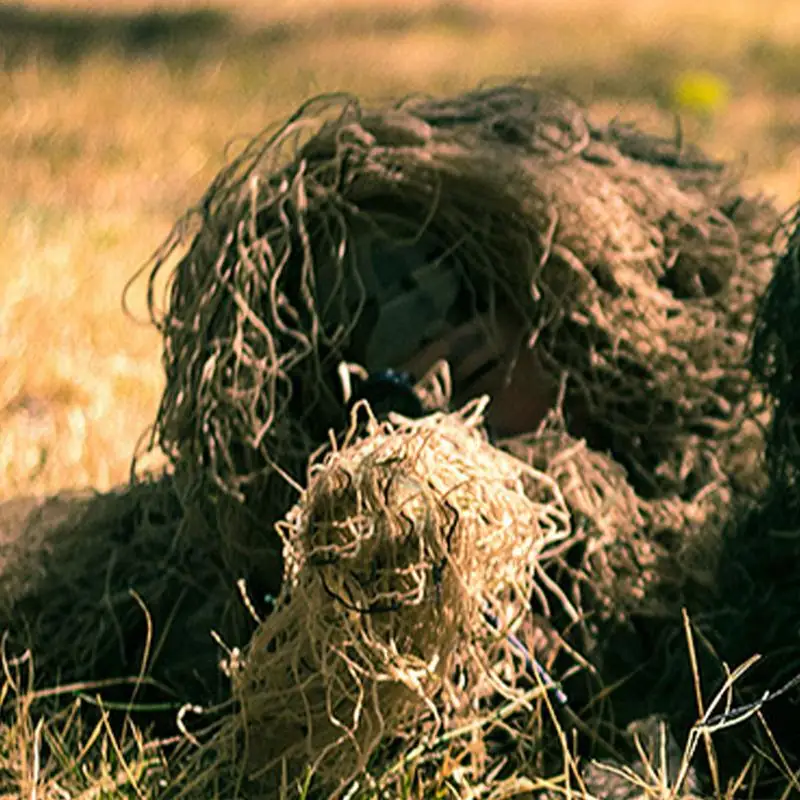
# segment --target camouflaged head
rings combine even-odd
[[[610,452],[628,472],[637,490],[651,497],[678,496],[683,503],[726,473],[733,480],[758,485],[757,466],[727,470],[736,453],[759,451],[744,427],[753,398],[745,356],[754,303],[769,274],[769,237],[778,217],[768,201],[747,195],[723,167],[683,144],[616,123],[597,125],[572,101],[525,84],[512,84],[439,100],[416,99],[371,112],[349,96],[324,97],[308,103],[277,132],[257,139],[215,179],[201,206],[197,234],[174,272],[167,310],[157,320],[164,334],[166,382],[156,426],[156,440],[193,483],[210,485],[241,502],[250,494],[274,497],[264,481],[281,471],[298,477],[309,454],[347,421],[337,374],[342,360],[368,369],[406,369],[419,378],[435,361],[449,359],[457,402],[487,391],[513,421],[538,420],[558,395],[569,427],[601,452]],[[169,246],[155,260],[153,278],[168,260]]]

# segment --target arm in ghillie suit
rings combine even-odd
[[[425,407],[415,390],[413,378],[410,373],[387,369],[363,377],[357,380],[348,401],[348,410],[353,414],[358,403],[367,402],[376,418],[380,419],[393,412],[415,419],[425,415]],[[508,634],[507,639],[513,650],[517,652],[524,661],[526,671],[532,679],[541,681],[545,688],[552,692],[554,697],[560,705],[565,706],[568,702],[567,697],[558,684],[541,665],[518,637]],[[487,610],[484,616],[489,625],[496,630],[500,630],[500,624],[496,616]],[[487,432],[492,439],[491,431],[487,424]]]

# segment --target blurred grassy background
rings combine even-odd
[[[189,2],[166,5],[124,0],[0,4],[0,215],[6,223],[0,230],[0,497],[89,484],[104,488],[126,478],[134,445],[154,415],[161,384],[158,337],[153,330],[122,315],[120,299],[125,282],[165,237],[180,212],[195,202],[224,159],[224,146],[236,136],[252,134],[285,115],[310,94],[347,89],[377,99],[418,91],[453,92],[493,77],[535,72],[596,107],[597,115],[650,120],[654,109],[683,112],[685,133],[717,155],[741,161],[749,182],[789,205],[800,195],[800,8],[797,0],[468,0],[372,0],[219,0],[213,7]],[[144,319],[142,286],[134,294],[134,311]]]

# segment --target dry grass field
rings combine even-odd
[[[0,83],[0,254],[0,499],[90,486],[105,490],[128,478],[132,454],[154,417],[163,380],[159,337],[147,320],[143,280],[133,284],[126,315],[121,299],[126,285],[226,160],[226,150],[287,115],[309,95],[344,89],[376,100],[419,92],[454,92],[493,78],[535,73],[592,106],[599,119],[615,115],[665,126],[678,111],[686,134],[713,154],[739,163],[747,181],[789,207],[800,195],[800,4],[795,0],[424,0],[219,0],[215,4],[46,0],[0,4]],[[81,778],[80,753],[60,752],[63,770],[75,783],[37,795],[35,779],[28,788],[28,797],[144,797],[147,771],[165,768],[142,742],[131,741],[135,755],[115,753],[110,736]],[[8,751],[29,742],[27,772],[37,771],[36,720],[21,718]],[[5,791],[0,762],[0,798],[18,796]],[[94,732],[99,742],[108,731],[100,725]]]

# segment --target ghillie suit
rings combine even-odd
[[[29,648],[37,687],[69,684],[90,695],[102,686],[104,696],[121,704],[135,697],[137,703],[163,702],[163,712],[155,716],[168,727],[174,725],[175,712],[185,702],[215,703],[229,694],[217,662],[224,652],[212,640],[212,630],[229,641],[246,641],[253,628],[252,620],[242,605],[236,580],[245,576],[225,560],[215,530],[202,519],[185,515],[169,478],[146,480],[105,493],[71,492],[45,499],[21,498],[0,504],[0,627],[11,635],[4,643],[6,657],[18,657]]]
[[[800,576],[800,358],[800,212],[795,205],[775,234],[775,269],[764,295],[759,299],[751,351],[751,367],[758,386],[766,396],[770,414],[766,428],[766,462],[769,482],[762,504],[741,518],[723,542],[716,581],[718,601],[697,621],[720,657],[735,667],[757,653],[762,659],[738,681],[734,708],[753,704],[751,710],[762,706],[763,719],[731,729],[724,744],[744,763],[756,742],[761,751],[771,753],[771,763],[760,764],[762,796],[779,795],[785,788],[785,773],[800,770],[800,748],[796,743],[797,678],[800,674],[800,643],[797,638]],[[775,752],[776,741],[781,752]]]
[[[186,506],[215,517],[224,545],[244,553],[274,549],[275,558],[252,556],[265,573],[255,597],[274,579],[280,544],[272,531],[302,490],[309,456],[348,426],[346,377],[389,369],[410,372],[431,410],[457,407],[483,393],[491,395],[487,418],[500,446],[556,483],[570,513],[570,536],[540,572],[546,587],[533,594],[533,608],[565,646],[598,664],[610,657],[605,644],[638,619],[675,619],[686,598],[711,594],[723,528],[757,497],[765,486],[758,395],[753,389],[745,355],[757,297],[768,281],[771,233],[778,221],[770,202],[744,194],[734,176],[699,151],[616,122],[597,125],[572,101],[522,83],[473,91],[447,100],[411,98],[386,109],[366,109],[350,95],[327,96],[307,103],[281,127],[256,138],[212,183],[200,207],[183,220],[152,265],[151,287],[189,232],[194,236],[170,277],[166,306],[152,314],[163,335],[167,382],[154,429],[154,442],[168,454]]]
[[[800,330],[797,325],[800,318],[800,211],[796,206],[793,215],[783,229],[782,250],[769,285],[759,304],[753,343],[752,364],[754,374],[762,384],[773,406],[773,416],[767,442],[767,457],[772,491],[783,499],[786,514],[794,517],[794,522],[800,522]]]
[[[152,266],[153,283],[192,224],[196,235],[171,276],[166,309],[152,313],[164,336],[166,385],[155,426],[155,440],[171,458],[186,496],[215,508],[225,540],[255,539],[289,508],[297,492],[284,478],[302,478],[309,453],[347,423],[336,371],[344,361],[371,370],[414,365],[419,379],[437,357],[435,345],[466,321],[478,319],[485,339],[507,345],[496,359],[502,367],[494,385],[476,385],[457,373],[451,391],[457,406],[481,389],[500,395],[517,361],[534,351],[541,380],[527,395],[545,409],[561,402],[568,430],[585,438],[591,450],[610,453],[666,538],[692,524],[727,505],[729,488],[760,488],[759,431],[747,423],[751,398],[745,354],[755,301],[768,276],[768,238],[777,218],[769,202],[745,195],[723,166],[677,142],[649,136],[622,124],[594,125],[573,102],[520,83],[468,93],[448,100],[410,99],[386,110],[367,110],[350,96],[324,97],[306,104],[277,131],[258,137],[212,183],[201,205],[182,222]],[[430,364],[414,357],[421,351],[431,351]]]

